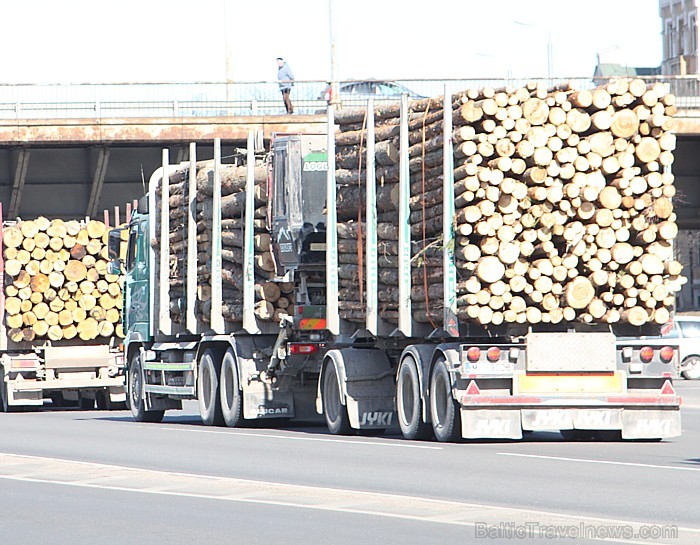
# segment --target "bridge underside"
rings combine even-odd
[[[266,140],[277,132],[325,132],[324,118],[317,116],[248,116],[243,118],[220,117],[216,118],[61,120],[0,121],[0,200],[3,204],[5,218],[46,216],[63,218],[102,217],[104,209],[112,211],[118,205],[123,215],[125,204],[143,195],[151,173],[161,164],[162,148],[169,148],[171,163],[189,159],[189,143],[198,143],[198,159],[210,159],[213,155],[212,143],[216,136],[222,139],[222,157],[232,154],[233,148],[244,145],[249,131],[262,131]]]

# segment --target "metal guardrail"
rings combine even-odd
[[[222,116],[277,115],[285,113],[277,82],[198,82],[192,83],[35,84],[0,84],[0,119],[56,119],[89,118],[93,119],[155,117],[176,118]],[[608,82],[611,78],[561,78],[543,79],[531,78],[527,79],[507,79],[391,80],[409,89],[418,96],[439,97],[447,86],[449,92],[455,93],[471,88],[521,86],[530,81],[539,81],[550,87],[568,82],[576,89],[589,89]],[[313,114],[325,112],[326,106],[324,95],[328,83],[324,81],[297,81],[291,93],[296,114]],[[700,75],[687,76],[655,76],[642,78],[649,82],[659,81],[668,85],[671,92],[677,96],[679,109],[700,109]],[[368,96],[341,93],[341,107],[363,106]],[[378,96],[372,97],[377,101],[399,100],[398,96]]]

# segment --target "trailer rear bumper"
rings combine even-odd
[[[88,391],[109,390],[111,402],[122,402],[126,400],[123,377],[119,376],[114,378],[86,379],[35,380],[31,379],[6,380],[8,406],[39,406],[43,405],[44,398],[52,392],[79,391]]]
[[[673,395],[641,395],[629,394],[610,397],[587,399],[565,398],[530,398],[511,396],[464,396],[461,401],[460,411],[463,437],[471,439],[481,438],[521,439],[523,431],[596,430],[620,430],[623,439],[663,439],[679,436],[681,432],[680,397]]]

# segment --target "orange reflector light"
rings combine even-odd
[[[479,360],[480,358],[481,352],[479,348],[477,347],[470,347],[467,351],[467,359],[471,362],[475,362]]]
[[[674,351],[673,347],[669,346],[664,346],[660,351],[660,357],[663,363],[668,363],[672,361],[674,355]]]
[[[487,352],[487,359],[491,362],[495,362],[499,360],[500,358],[500,352],[501,354],[500,348],[496,347],[490,347]]]
[[[290,354],[295,355],[307,355],[315,353],[318,351],[318,345],[314,344],[309,344],[293,343],[289,345],[289,350]]]
[[[646,346],[647,347],[643,347],[640,351],[640,357],[643,363],[648,363],[652,361],[654,355],[654,351],[652,347]]]

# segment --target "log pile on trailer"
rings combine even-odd
[[[221,198],[222,313],[225,321],[239,328],[243,318],[243,280],[245,192],[247,169],[246,164],[224,164],[220,166]],[[266,229],[268,168],[264,159],[257,159],[254,170],[255,188],[254,238],[255,282],[255,317],[262,321],[279,321],[293,303],[293,284],[284,282],[276,283],[271,281],[275,276],[275,268],[270,246],[270,236]],[[184,321],[184,305],[187,268],[187,238],[189,165],[184,165],[169,176],[170,250],[170,281],[171,317],[176,324]],[[212,291],[211,287],[214,172],[214,161],[203,161],[196,164],[197,196],[197,302],[196,315],[199,320],[208,323],[210,319]]]
[[[455,254],[457,269],[457,314],[460,319],[486,325],[554,323],[577,321],[588,323],[662,324],[668,321],[676,292],[685,280],[679,262],[673,259],[672,242],[678,232],[672,202],[676,190],[670,170],[675,142],[671,121],[676,110],[673,97],[662,83],[648,85],[641,79],[616,80],[592,90],[574,90],[567,84],[548,89],[533,83],[520,88],[470,89],[452,96]],[[410,222],[412,246],[412,314],[418,322],[441,322],[443,282],[441,270],[443,159],[442,98],[409,103]],[[339,110],[336,157],[339,219],[339,256],[341,275],[340,307],[345,319],[364,321],[361,265],[364,242],[358,219],[364,218],[365,113],[360,110]],[[377,199],[379,220],[398,224],[399,138],[399,106],[393,105],[375,109]],[[396,324],[396,284],[391,276],[379,292],[381,318]],[[388,271],[396,271],[394,255],[384,257],[380,248],[380,259],[390,264]]]
[[[81,222],[40,217],[35,220],[18,221],[3,228],[3,250],[5,262],[5,322],[10,340],[17,342],[45,339],[51,341],[78,338],[84,341],[123,335],[121,320],[122,299],[120,275],[108,274],[107,227],[102,221],[92,220]]]

